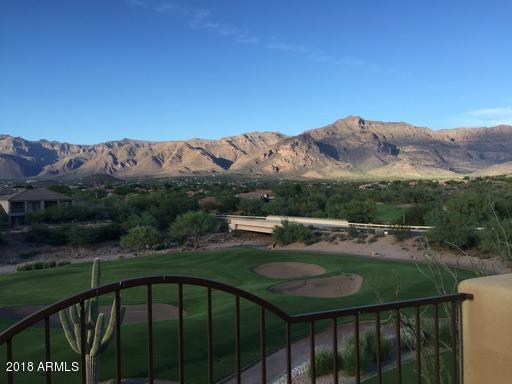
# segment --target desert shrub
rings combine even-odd
[[[128,230],[134,227],[143,226],[147,226],[156,227],[158,226],[158,222],[154,216],[148,212],[143,212],[139,214],[134,214],[130,215],[127,219],[122,222],[122,225],[124,229]]]
[[[304,244],[307,245],[311,245],[316,243],[320,241],[321,240],[320,235],[316,234],[314,234],[304,240]]]
[[[21,252],[17,255],[21,258],[24,259],[30,258],[36,256],[40,253],[40,250],[28,250],[30,251]]]
[[[170,235],[173,239],[184,242],[184,241],[191,240],[195,248],[197,248],[199,244],[199,237],[214,232],[217,228],[217,224],[215,218],[211,215],[202,211],[189,211],[177,217],[170,227]]]
[[[347,230],[347,234],[349,239],[355,238],[358,237],[359,233],[358,229],[356,227],[350,226]]]
[[[338,235],[338,240],[342,242],[347,241],[348,239],[348,237],[346,233],[342,233]]]
[[[403,241],[412,237],[411,231],[409,227],[399,224],[393,225],[392,232],[394,236],[397,241]]]
[[[66,265],[70,264],[70,262],[68,261],[62,261],[58,262],[52,261],[42,261],[38,262],[21,264],[16,267],[16,271],[19,272],[25,271],[36,270],[49,269]]]
[[[65,229],[60,229],[50,228],[44,225],[32,225],[28,231],[24,233],[24,237],[27,242],[34,243],[40,243],[50,245],[63,245],[67,243],[68,239],[67,234]]]
[[[311,229],[299,223],[290,222],[286,220],[281,222],[281,226],[276,226],[272,233],[273,240],[277,243],[281,245],[287,245],[299,241],[305,242],[309,240],[312,236]]]
[[[53,268],[57,266],[57,263],[54,261],[47,261],[43,262],[43,264],[42,269]]]
[[[370,244],[378,241],[378,237],[376,235],[372,235],[374,236],[369,237],[367,241],[369,244],[370,242]]]
[[[369,330],[364,332],[361,336],[361,340],[362,348],[368,355],[372,362],[377,362],[377,337],[376,332],[372,330]],[[390,359],[392,352],[392,342],[381,333],[380,348],[380,360],[383,361]]]
[[[106,241],[114,240],[118,240],[122,233],[122,228],[117,224],[106,224],[108,225],[94,226],[73,226],[69,229],[67,234],[69,243],[74,246],[83,246],[95,244]]]
[[[333,350],[317,350],[315,354],[315,371],[316,377],[324,376],[333,372]],[[341,369],[342,363],[342,359],[341,354],[338,350],[337,357],[337,364]],[[312,374],[311,367],[308,367],[308,374],[311,378]]]
[[[34,269],[32,264],[19,264],[21,265],[17,265],[16,270],[18,272],[33,270]]]
[[[409,351],[410,350],[414,350],[415,348],[416,342],[415,333],[411,330],[404,327],[403,326],[400,330],[400,339],[401,349]]]
[[[138,250],[153,248],[162,241],[162,237],[160,231],[154,227],[148,226],[140,226],[132,228],[126,235],[121,237],[120,243],[122,247],[127,248],[140,249]]]
[[[356,373],[357,368],[356,359],[356,348],[355,337],[352,335],[346,338],[342,348],[341,354],[342,362],[342,368],[347,375],[354,376]],[[368,369],[371,363],[372,359],[370,355],[364,345],[360,343],[360,372],[365,373]]]

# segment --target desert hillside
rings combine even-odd
[[[461,128],[437,131],[404,123],[373,121],[365,120],[357,116],[348,116],[324,127],[310,130],[295,136],[288,136],[273,132],[253,132],[216,140],[196,139],[177,141],[150,142],[126,139],[92,145],[79,145],[44,140],[32,141],[6,135],[0,135],[0,179],[34,177],[80,177],[96,174],[107,174],[121,177],[138,176],[175,176],[193,174],[205,174],[284,175],[312,178],[327,178],[367,176],[384,177],[446,177],[471,174],[480,175],[510,173],[512,161],[512,126],[503,125],[489,128]]]

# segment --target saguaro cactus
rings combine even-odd
[[[87,384],[97,384],[97,377],[98,355],[106,349],[111,341],[115,329],[116,315],[116,299],[114,299],[108,324],[106,328],[104,314],[99,312],[99,308],[98,297],[85,301],[85,336],[86,334],[85,347],[86,363],[85,367]],[[72,350],[80,355],[81,351],[81,317],[80,305],[76,304],[59,313],[61,323],[67,340]],[[97,257],[94,261],[91,278],[91,288],[99,287],[100,278],[100,261]],[[120,312],[122,321],[126,309],[122,307]]]

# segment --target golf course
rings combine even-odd
[[[101,284],[139,277],[161,275],[184,275],[214,280],[231,285],[259,296],[288,313],[310,312],[396,300],[396,287],[400,286],[400,299],[412,299],[438,294],[431,283],[413,263],[341,255],[270,251],[244,248],[214,251],[186,252],[101,262]],[[60,300],[89,288],[92,263],[76,263],[52,269],[20,272],[0,276],[0,330],[5,329],[16,322],[23,313]],[[178,355],[177,286],[169,284],[153,286],[153,299],[155,310],[153,327],[154,343],[154,370],[156,378],[172,381],[178,378]],[[207,378],[207,335],[206,288],[184,285],[184,302],[185,377],[187,383],[205,383]],[[122,377],[146,377],[147,333],[145,313],[146,287],[122,290],[121,299],[128,312],[122,326]],[[234,296],[213,290],[213,311],[214,377],[219,380],[233,373],[235,345],[235,303]],[[248,365],[259,356],[259,308],[254,304],[241,299],[241,366]],[[39,325],[28,329],[13,339],[13,356],[15,361],[44,361],[44,328]],[[51,356],[54,361],[79,361],[79,356],[68,345],[56,314],[51,320]],[[267,352],[274,350],[285,344],[283,322],[267,311]],[[113,344],[99,357],[99,380],[109,380],[114,374]],[[45,383],[44,372],[16,372],[15,384]],[[79,373],[54,373],[54,383],[80,383]],[[307,326],[293,325],[291,337],[295,340],[307,335]],[[113,295],[101,296],[100,304],[106,311],[113,300]],[[279,276],[279,262],[295,272]],[[462,277],[471,277],[471,272],[456,271]],[[5,370],[1,370],[0,382],[6,382]],[[330,282],[337,284],[345,290],[335,290]],[[327,324],[318,323],[317,328],[320,332]],[[4,348],[0,353],[3,363],[6,357]],[[329,294],[322,296],[323,287]],[[304,290],[308,283],[313,289]],[[310,271],[311,280],[305,279]],[[291,294],[287,289],[296,289]]]

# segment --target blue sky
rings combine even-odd
[[[90,143],[125,138],[164,140],[198,137],[214,138],[256,130],[273,130],[291,134],[322,126],[350,114],[383,121],[403,121],[435,128],[493,125],[512,122],[512,1],[391,1],[219,0],[0,0],[0,132],[35,139],[45,138],[76,143]]]

